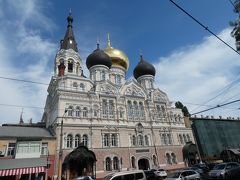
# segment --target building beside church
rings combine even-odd
[[[63,134],[62,138],[63,158],[82,143],[96,154],[96,169],[97,177],[101,177],[110,172],[115,171],[131,169],[148,169],[160,167],[167,169],[174,169],[184,167],[182,148],[187,141],[193,141],[193,136],[190,128],[185,127],[182,111],[172,107],[170,102],[166,93],[154,86],[155,70],[154,66],[146,61],[141,54],[138,65],[135,68],[133,74],[134,78],[127,80],[126,75],[130,62],[126,54],[120,50],[112,47],[109,36],[107,48],[101,49],[98,43],[96,49],[87,57],[86,61],[81,59],[73,31],[73,19],[70,14],[67,19],[68,24],[64,39],[60,42],[60,48],[55,57],[54,74],[51,79],[48,89],[48,94],[42,121],[46,123],[47,128],[52,128],[56,134],[57,140],[57,153],[59,153],[61,136],[61,121],[63,121]],[[82,66],[85,61],[89,72],[89,77],[84,76]]]

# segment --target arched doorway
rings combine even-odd
[[[146,170],[150,169],[149,164],[149,163],[148,159],[142,158],[143,159],[139,159],[138,162],[138,169]]]

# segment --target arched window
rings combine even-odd
[[[122,119],[124,118],[124,113],[123,108],[119,108],[119,118]]]
[[[133,110],[131,101],[128,101],[127,105],[128,103],[128,114],[129,118],[132,118],[133,116]]]
[[[164,106],[161,106],[162,111],[164,119],[166,117],[166,113],[165,108]]]
[[[77,61],[76,66],[76,73],[79,74],[79,69],[80,65]]]
[[[163,135],[163,140],[165,145],[168,143],[167,138],[167,134],[163,134],[162,137]]]
[[[132,168],[136,168],[135,161],[135,157],[133,155],[131,158],[131,162]]]
[[[73,142],[73,136],[70,134],[68,134],[67,137],[67,144],[66,142],[67,148],[72,148]]]
[[[135,146],[136,146],[136,136],[134,134],[132,137],[132,145]]]
[[[188,133],[187,135],[187,140],[188,142],[191,141],[190,135]]]
[[[183,137],[181,134],[179,134],[179,138],[180,144],[184,144]]]
[[[102,107],[103,113],[102,111],[103,117],[103,118],[107,118],[108,110],[107,100],[105,99],[103,99],[102,102]]]
[[[88,147],[88,137],[85,133],[82,138],[83,145],[87,147]]]
[[[114,112],[114,105],[113,100],[109,100],[109,118],[113,118]]]
[[[149,146],[149,139],[148,135],[145,135],[145,145],[148,146]]]
[[[155,155],[153,155],[153,163],[156,167],[157,165],[157,159]]]
[[[139,146],[143,146],[143,137],[140,133],[138,136],[138,144]]]
[[[105,147],[109,146],[109,137],[110,139],[109,134],[104,134],[104,145]]]
[[[186,136],[187,135],[183,134],[184,143],[186,144],[187,140]]]
[[[117,146],[117,135],[116,134],[112,134],[111,136],[112,146]]]
[[[83,83],[80,83],[80,91],[84,91],[85,89],[85,87]]]
[[[178,117],[179,122],[181,122],[181,116],[179,114]]]
[[[138,105],[136,101],[133,102],[134,110],[134,116],[138,118],[139,116],[139,110]]]
[[[68,116],[73,116],[73,108],[74,107],[70,106],[68,108]]]
[[[75,89],[76,90],[78,85],[76,81],[75,83],[74,81],[73,86]]]
[[[78,133],[75,137],[75,147],[78,147],[80,144],[80,135]]]
[[[102,71],[101,74],[102,79],[100,80],[106,80],[106,72],[104,71]]]
[[[105,165],[106,171],[111,171],[111,160],[108,156],[105,161]]]
[[[142,118],[146,117],[145,116],[144,107],[142,102],[139,102],[140,116]]]
[[[161,109],[159,105],[156,106],[157,112],[157,118],[161,118]]]
[[[167,134],[167,136],[168,144],[172,144],[172,139],[171,134]]]
[[[174,119],[176,123],[178,121],[177,116],[178,115],[174,114]]]
[[[121,83],[121,76],[117,74],[116,76],[115,74],[115,83],[118,85],[122,84]]]
[[[69,60],[68,63],[68,72],[72,73],[73,71],[73,60]]]
[[[87,107],[84,107],[83,110],[83,117],[88,117],[88,111]]]
[[[94,105],[93,110],[93,116],[96,117],[98,116],[98,106],[96,105]]]
[[[177,164],[176,155],[173,153],[171,153],[172,161],[173,164]]]
[[[76,107],[76,109],[75,113],[76,117],[80,117],[80,107]]]
[[[119,170],[119,161],[118,157],[114,157],[113,160],[113,170]]]
[[[167,153],[166,156],[167,164],[172,164],[171,159],[171,157],[169,153]]]

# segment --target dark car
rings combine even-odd
[[[206,164],[196,164],[192,166],[194,167],[198,167],[196,168],[202,169],[203,173],[205,173],[209,172],[210,169],[209,168]]]
[[[239,167],[232,169],[227,172],[226,171],[225,178],[227,180],[240,180],[240,165]]]
[[[153,172],[155,171],[149,170],[145,170],[144,172],[146,176],[146,179],[149,180],[157,180],[160,178]]]
[[[226,163],[222,163],[215,166],[209,173],[209,178],[212,179],[225,179],[229,177],[226,177],[230,175],[229,174],[228,172],[236,168],[240,167],[240,164],[239,164],[235,162],[228,162]]]

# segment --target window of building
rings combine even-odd
[[[87,107],[84,107],[83,110],[83,117],[88,117],[88,111]]]
[[[48,143],[42,143],[41,150],[41,155],[48,155]]]
[[[104,134],[104,146],[107,147],[109,146],[109,141],[110,137],[109,136],[111,135],[108,134]]]
[[[135,146],[136,146],[136,136],[134,134],[132,137],[132,145]]]
[[[118,85],[122,84],[121,83],[121,76],[117,74],[115,76],[115,83]]]
[[[169,153],[167,153],[166,156],[167,164],[172,164],[171,159],[171,157]]]
[[[161,116],[161,109],[159,105],[156,106],[157,112],[157,117],[160,118]]]
[[[75,137],[75,147],[78,147],[80,144],[80,135],[78,133]]]
[[[107,72],[103,71],[101,73],[102,80],[106,80],[106,73]]]
[[[191,141],[190,135],[188,133],[187,135],[187,140],[188,142]]]
[[[72,73],[73,71],[73,60],[69,60],[68,63],[68,72]]]
[[[146,117],[145,116],[144,107],[142,102],[139,102],[140,116],[142,118]]]
[[[113,170],[119,170],[119,161],[118,157],[114,157],[113,160]]]
[[[184,143],[186,144],[187,140],[187,138],[185,134],[183,134]]]
[[[173,153],[171,153],[172,161],[173,164],[177,164],[176,155]]]
[[[162,111],[164,119],[166,117],[166,113],[165,108],[164,106],[161,106]]]
[[[145,145],[148,146],[149,146],[149,139],[148,135],[145,135]]]
[[[114,116],[114,105],[113,100],[109,100],[109,118],[113,118]]]
[[[111,171],[111,161],[110,157],[107,157],[105,161],[105,167],[106,171]]]
[[[108,100],[104,99],[102,101],[102,107],[103,113],[102,111],[103,115],[103,118],[107,118],[108,112],[108,106],[107,101]]]
[[[139,117],[139,111],[138,104],[135,100],[133,103],[134,109],[134,115],[136,118]]]
[[[179,138],[180,144],[184,144],[183,137],[181,134],[179,134]]]
[[[171,134],[167,134],[167,138],[168,144],[172,144],[172,139]]]
[[[29,143],[28,143],[20,142],[22,143],[18,143],[17,152],[20,153],[28,153],[29,151]]]
[[[98,116],[98,106],[96,105],[94,105],[93,110],[93,116],[96,117]]]
[[[88,137],[85,133],[82,138],[83,145],[87,147],[88,147]]]
[[[124,113],[123,108],[119,108],[119,118],[122,119],[124,118]]]
[[[167,134],[162,134],[162,140],[164,141],[162,141],[164,145],[167,145],[168,141],[167,138]]]
[[[7,152],[7,156],[14,156],[15,152],[16,143],[9,143],[8,146]]]
[[[153,163],[156,167],[158,163],[157,164],[157,160],[156,155],[153,155]]]
[[[135,161],[135,157],[133,155],[131,158],[131,162],[132,168],[136,168]]]
[[[68,116],[73,116],[73,108],[74,107],[70,106],[69,105],[68,109],[67,113],[68,111]]]
[[[112,146],[117,146],[117,134],[112,134],[111,136]]]
[[[143,137],[140,133],[138,136],[138,144],[139,146],[143,146]]]
[[[73,136],[70,134],[68,134],[67,137],[67,143],[66,144],[67,148],[72,148],[73,142]]]
[[[80,117],[80,107],[76,107],[76,109],[75,113],[76,117]]]
[[[128,103],[128,114],[129,118],[131,118],[135,115],[133,115],[133,110],[131,101],[128,101],[127,105]]]
[[[74,81],[73,86],[76,90],[77,89],[77,85],[78,86],[76,81],[75,83]]]
[[[36,153],[40,152],[41,149],[39,148],[41,147],[40,142],[32,142],[30,143],[29,144],[29,153]]]
[[[85,87],[83,83],[80,83],[80,91],[84,91],[85,89]]]

